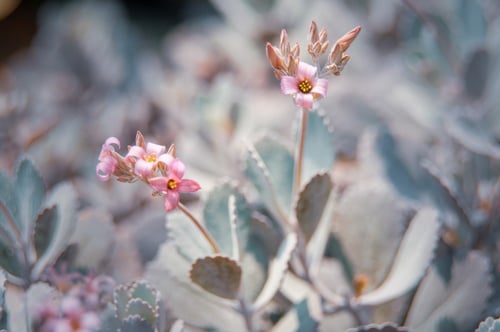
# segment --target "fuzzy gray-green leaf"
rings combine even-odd
[[[39,212],[45,197],[45,185],[41,176],[31,160],[27,158],[22,158],[17,166],[15,182],[14,186],[16,191],[19,211],[19,219],[16,221],[21,230],[24,239],[27,240],[31,235],[31,229],[33,229],[35,220]]]
[[[386,323],[381,325],[373,324],[368,325],[350,329],[349,329],[345,332],[406,332],[410,331],[408,329],[403,327],[399,327],[394,323]]]
[[[123,285],[119,285],[121,286],[116,287],[113,294],[113,301],[116,306],[116,313],[119,319],[123,319],[126,317],[127,313],[127,305],[131,298],[130,290],[125,286]]]
[[[319,223],[333,187],[333,184],[330,177],[327,173],[315,175],[306,185],[303,190],[299,194],[299,198],[295,209],[298,222],[306,241],[309,241],[313,234]]]
[[[500,318],[496,319],[492,317],[488,317],[487,319],[483,320],[475,331],[476,332],[500,332]]]
[[[461,261],[455,261],[452,268],[452,273],[450,282],[446,284],[435,269],[431,269],[422,281],[413,299],[405,325],[409,326],[414,332],[425,332],[435,330],[442,319],[452,317],[462,332],[471,331],[479,319],[487,304],[486,302],[491,293],[489,265],[489,261],[483,256],[476,252],[471,252]]]
[[[193,264],[190,273],[191,280],[207,291],[211,293],[224,298],[233,299],[237,296],[240,288],[242,272],[241,267],[239,263],[227,257],[221,256],[216,256],[212,257],[208,256],[199,259]]]
[[[41,257],[45,253],[51,242],[54,236],[56,229],[56,224],[58,219],[57,215],[58,213],[57,206],[52,206],[52,207],[44,209],[37,218],[35,226],[34,239],[35,248],[37,253],[37,257]]]
[[[145,319],[138,315],[134,315],[127,318],[121,322],[120,327],[120,332],[154,332],[154,327]]]
[[[15,249],[2,241],[0,241],[0,267],[12,275],[18,277],[22,277],[24,272],[23,268],[23,264],[19,261],[19,257],[15,254]]]
[[[305,139],[302,178],[302,184],[308,183],[310,179],[318,173],[323,172],[327,172],[331,170],[335,161],[335,148],[333,136],[333,132],[328,119],[322,110],[313,110],[308,112],[307,130]]]
[[[75,227],[76,221],[76,207],[77,201],[76,192],[70,183],[63,183],[58,185],[53,189],[45,203],[45,206],[50,206],[57,205],[57,220],[54,233],[53,238],[45,252],[37,261],[32,272],[32,278],[37,279],[48,264],[53,263],[66,248],[68,245]]]
[[[15,194],[14,186],[11,179],[6,173],[0,172],[0,203],[1,207],[0,212],[0,227],[2,231],[0,234],[0,239],[5,240],[14,238],[15,230],[11,228],[11,223],[8,222],[10,218],[17,226],[18,213],[19,212],[17,198]]]
[[[142,300],[149,304],[155,311],[159,310],[159,300],[160,300],[159,296],[158,291],[153,288],[147,281],[143,280],[139,280],[134,282],[131,287],[131,295],[133,298],[137,298]]]
[[[154,325],[157,318],[158,318],[158,314],[152,306],[143,300],[138,298],[134,298],[128,302],[126,309],[126,317],[137,315],[149,322],[152,325]]]
[[[203,213],[207,229],[219,246],[222,252],[229,256],[233,256],[234,250],[241,251],[245,249],[248,238],[248,231],[251,215],[251,211],[246,199],[234,186],[228,183],[224,183],[210,192],[206,201]],[[236,216],[236,234],[239,244],[239,248],[233,248],[233,244],[232,237],[228,235],[231,228],[231,218]],[[231,216],[231,208],[229,205],[231,195],[233,196],[235,205],[234,216]]]

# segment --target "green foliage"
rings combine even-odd
[[[500,319],[495,319],[492,317],[488,317],[488,318],[482,321],[479,325],[475,332],[499,332],[500,330]]]
[[[8,279],[18,284],[27,286],[38,279],[45,268],[56,260],[68,244],[72,233],[75,221],[76,196],[70,185],[64,184],[57,186],[46,196],[44,183],[39,173],[31,160],[25,157],[19,160],[13,180],[1,172],[0,181],[2,185],[0,191],[0,221],[2,228],[0,239],[0,265],[9,274]]]

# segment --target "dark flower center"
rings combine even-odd
[[[303,93],[309,93],[312,89],[313,88],[311,84],[308,80],[301,80],[298,85],[298,89]]]
[[[175,190],[177,187],[177,182],[173,179],[169,179],[171,180],[168,180],[167,184],[167,188],[170,190]]]

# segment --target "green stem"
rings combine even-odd
[[[182,203],[178,203],[178,207],[195,225],[200,231],[212,248],[214,252],[214,253],[218,254],[220,253],[220,249],[219,248],[212,237],[201,223],[192,215]]]
[[[307,128],[308,114],[308,110],[303,108],[301,110],[301,124],[299,133],[298,144],[296,148],[295,155],[295,171],[294,178],[295,176],[294,191],[294,197],[300,190],[302,179],[303,160],[305,140]]]

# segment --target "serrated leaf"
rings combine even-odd
[[[298,222],[307,243],[310,240],[320,221],[329,198],[333,187],[333,184],[330,177],[326,172],[322,174],[317,174],[310,180],[299,194],[299,198],[295,210]]]
[[[203,213],[207,231],[211,234],[223,253],[231,257],[236,252],[243,251],[248,240],[248,230],[251,217],[251,211],[246,199],[233,185],[226,183],[211,191],[208,196],[205,205]],[[239,248],[235,248],[232,237],[228,236],[228,232],[231,228],[231,221],[232,217],[236,223],[236,234],[239,244]],[[229,205],[230,197],[234,197],[234,216],[230,214],[233,207]]]
[[[127,313],[127,305],[131,298],[130,290],[125,285],[121,285],[117,287],[116,287],[113,293],[113,303],[115,304],[116,308],[116,314],[119,319],[123,319],[126,317]]]
[[[272,299],[278,290],[280,286],[288,266],[288,263],[295,248],[297,244],[297,236],[293,233],[289,233],[280,246],[275,258],[271,261],[268,272],[268,277],[264,286],[253,305],[255,311],[262,307]]]
[[[489,261],[477,252],[470,252],[463,261],[455,261],[452,270],[451,281],[446,285],[435,269],[431,269],[421,282],[412,302],[405,325],[409,326],[414,332],[425,332],[434,330],[443,318],[452,317],[463,332],[471,331],[485,308],[487,299],[491,293],[489,269]]]
[[[311,178],[318,173],[329,172],[332,168],[335,161],[335,147],[333,135],[333,131],[331,127],[328,119],[322,110],[313,110],[308,112],[307,129],[304,146],[303,166],[302,175],[302,184],[309,182]]]
[[[438,239],[440,224],[438,220],[438,214],[435,209],[426,207],[421,209],[412,220],[401,242],[390,271],[383,283],[376,289],[371,292],[362,295],[358,300],[360,304],[369,305],[379,304],[391,300],[404,294],[413,288],[424,274],[432,259],[434,254],[434,250]]]
[[[76,223],[76,207],[77,201],[76,192],[70,183],[63,183],[58,185],[53,189],[45,203],[45,206],[57,206],[58,216],[53,239],[50,243],[43,256],[39,257],[32,271],[32,279],[36,280],[40,275],[48,264],[52,263],[58,258],[68,245]]]
[[[398,197],[390,188],[388,184],[380,180],[370,180],[352,185],[344,192],[340,201],[335,207],[332,227],[335,237],[341,245],[341,252],[344,253],[346,266],[351,267],[353,275],[364,274],[369,278],[368,291],[381,283],[389,270],[404,232],[407,219],[408,210]]]
[[[19,227],[17,224],[19,210],[18,205],[17,198],[15,192],[14,186],[10,178],[7,174],[0,172],[0,202],[1,206],[0,213],[0,225],[2,232],[0,232],[0,239],[3,239],[5,241],[14,241],[16,232],[20,232]],[[8,221],[11,219],[16,227],[16,230],[11,228],[12,224]]]
[[[208,256],[199,259],[193,264],[190,273],[190,277],[192,282],[197,284],[208,292],[224,298],[233,299],[237,297],[241,282],[242,271],[239,263],[227,257],[221,256]]]
[[[17,221],[24,239],[28,243],[28,238],[32,235],[31,231],[34,226],[34,222],[39,212],[45,197],[45,185],[43,179],[31,160],[27,158],[23,158],[19,162],[16,169],[16,176],[14,184],[15,190],[17,197],[19,213]]]
[[[318,323],[317,319],[315,319],[311,313],[309,308],[307,299],[304,299],[299,302],[295,304],[291,310],[281,319],[271,331],[274,332],[285,332],[289,331],[302,332],[317,331]]]
[[[145,319],[144,319],[138,315],[135,315],[128,317],[120,323],[120,332],[155,332],[155,330],[153,326]]]
[[[0,267],[10,274],[14,276],[22,278],[24,274],[24,270],[23,265],[19,260],[19,258],[16,254],[15,249],[2,241],[0,241]]]
[[[249,146],[245,159],[245,174],[246,176],[256,189],[260,196],[260,200],[267,208],[271,212],[281,221],[286,220],[287,216],[286,211],[288,211],[289,205],[283,207],[283,201],[279,199],[279,195],[276,188],[275,181],[271,173],[262,157],[254,146]],[[282,171],[288,174],[290,183],[293,181],[293,163],[291,169],[288,167]],[[291,190],[285,195],[289,195],[291,200]],[[278,168],[277,172],[281,172]]]
[[[37,257],[41,257],[46,251],[52,241],[55,233],[58,216],[57,206],[52,206],[52,207],[44,209],[39,215],[36,221],[34,232],[34,243]]]
[[[500,332],[500,318],[496,319],[492,317],[488,317],[488,318],[482,321],[479,325],[475,332]]]
[[[481,155],[489,156],[496,159],[500,159],[500,149],[494,137],[488,137],[483,128],[479,128],[475,125],[459,119],[447,122],[445,127],[448,133],[458,141],[461,145],[470,150]]]
[[[278,201],[282,209],[286,211],[291,207],[294,166],[293,154],[282,144],[275,139],[268,137],[263,137],[255,143],[255,149],[264,163],[269,173],[271,182]]]
[[[166,226],[167,230],[167,242],[173,242],[179,253],[183,256],[186,261],[190,263],[194,262],[197,258],[205,256],[213,251],[207,240],[203,236],[193,222],[184,215],[173,213],[167,216]]]
[[[131,287],[131,296],[134,298],[138,298],[144,301],[150,305],[155,311],[159,310],[158,305],[159,307],[159,300],[160,300],[158,292],[148,282],[144,280],[140,280],[134,282]]]
[[[139,316],[147,321],[152,325],[154,325],[156,320],[158,317],[158,313],[154,310],[152,306],[143,300],[138,298],[134,298],[127,303],[126,310],[126,316],[135,316],[135,315]]]
[[[406,328],[397,326],[395,323],[386,323],[381,325],[373,324],[368,325],[356,328],[349,329],[345,332],[408,332],[410,331]]]

